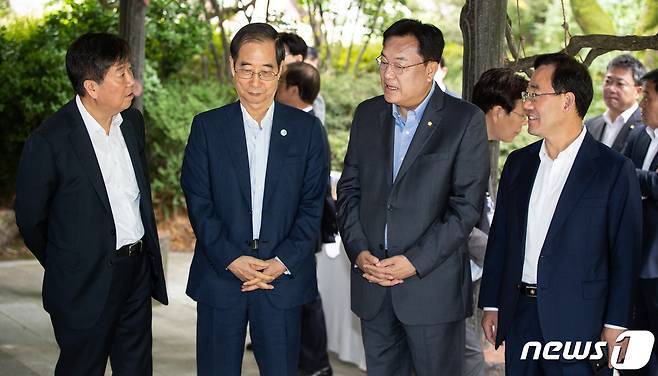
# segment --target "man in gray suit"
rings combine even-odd
[[[607,108],[606,112],[585,122],[585,126],[591,135],[597,140],[621,153],[626,145],[628,136],[631,130],[643,124],[638,104],[638,100],[642,92],[642,78],[646,71],[642,63],[631,55],[623,54],[612,59],[608,65],[603,85],[603,98]]]
[[[394,23],[385,31],[383,50],[377,59],[384,95],[364,101],[356,109],[342,175],[338,185],[339,227],[347,254],[354,266],[351,276],[351,293],[352,309],[361,319],[368,373],[375,375],[410,375],[413,369],[416,375],[461,375],[463,371],[465,320],[472,312],[471,278],[466,240],[480,217],[486,188],[489,162],[486,130],[483,112],[473,105],[445,94],[432,82],[444,47],[443,33],[435,26],[404,18]]]

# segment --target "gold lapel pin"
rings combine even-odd
[[[433,125],[432,121],[428,121],[427,126],[432,127]]]

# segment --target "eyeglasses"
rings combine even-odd
[[[514,114],[520,117],[525,120],[526,118],[527,120],[527,115],[516,112],[517,111],[512,110],[512,111],[509,112],[513,114]]]
[[[235,71],[238,78],[248,80],[252,79],[256,74],[260,80],[265,81],[272,81],[277,78],[278,72],[270,71],[261,71],[257,72],[253,70],[245,69],[236,69]]]
[[[401,75],[404,73],[405,69],[424,64],[428,62],[428,60],[423,61],[419,63],[403,66],[399,64],[394,63],[392,64],[387,61],[383,60],[382,56],[375,58],[381,72],[385,72],[390,66],[393,71],[396,75]]]
[[[532,102],[536,102],[540,96],[552,95],[557,96],[557,95],[566,94],[563,92],[551,92],[543,93],[529,92],[523,91],[521,94],[521,98],[523,102],[525,102],[529,100]]]

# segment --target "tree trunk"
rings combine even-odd
[[[351,55],[354,43],[354,37],[356,33],[354,31],[351,35],[350,39],[350,43],[347,52],[346,60],[343,69],[344,73],[348,72],[351,60]],[[357,13],[354,22],[354,24],[355,28],[358,24],[359,18],[361,12],[363,0],[359,0],[358,2]]]
[[[384,0],[378,0],[376,11],[373,17],[372,22],[369,28],[369,32],[357,57],[354,64],[353,69],[353,73],[356,73],[361,60],[368,46],[372,36],[376,29],[378,21],[379,14]]]
[[[507,0],[467,0],[461,12],[460,25],[462,31],[464,44],[462,97],[466,100],[471,100],[472,90],[480,75],[490,68],[503,66]],[[491,141],[490,146],[490,168],[489,191],[494,199],[496,194],[498,170],[499,146],[498,141]]]
[[[132,65],[133,74],[136,80],[143,84],[143,76],[145,57],[145,36],[146,32],[145,27],[146,5],[144,0],[120,0],[120,6],[119,11],[120,15],[119,28],[119,35],[129,42],[131,56],[130,61]],[[143,99],[141,95],[139,97],[135,97],[132,104],[133,107],[143,112]]]

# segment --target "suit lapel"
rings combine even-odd
[[[128,150],[139,189],[140,193],[140,199],[143,202],[148,204],[148,207],[152,207],[150,200],[149,188],[141,158],[137,141],[137,135],[135,129],[135,125],[125,117],[121,126],[122,134]],[[150,210],[145,211],[150,213]]]
[[[292,130],[287,130],[283,131],[287,122],[281,107],[275,102],[268,157],[265,182],[264,203],[269,202],[274,191],[279,178],[281,174],[280,172],[287,153],[289,138],[295,135],[288,135]]]
[[[647,154],[648,150],[651,140],[646,131],[643,130],[638,136],[635,146],[636,152],[632,153],[632,158],[636,168],[642,168],[646,154]]]
[[[639,124],[641,124],[641,117],[640,111],[639,107],[631,116],[621,129],[614,142],[611,149],[623,151],[623,148],[625,144],[629,133]]]
[[[229,111],[226,124],[221,124],[221,129],[223,129],[227,147],[233,163],[240,188],[243,198],[247,204],[251,209],[251,196],[250,175],[248,155],[244,126],[241,108],[239,102],[235,102]]]
[[[512,182],[511,197],[518,199],[518,210],[516,214],[519,219],[519,226],[524,230],[516,233],[519,235],[518,241],[521,249],[525,249],[525,243],[530,197],[540,162],[538,151],[542,144],[540,140],[528,151],[531,157],[522,159],[523,163],[518,168],[516,177]]]
[[[393,158],[394,146],[393,142],[394,138],[394,120],[392,114],[392,107],[389,103],[380,114],[379,118],[382,129],[379,134],[382,138],[379,144],[382,146],[383,155],[376,159],[384,163],[384,167],[381,171],[385,171],[385,182],[386,186],[391,187],[393,180]]]
[[[599,116],[599,117],[593,120],[594,122],[592,129],[590,130],[592,135],[596,140],[601,141],[603,133],[603,131],[605,127],[606,126],[605,121],[603,116]]]
[[[111,214],[111,209],[107,192],[97,158],[93,146],[92,142],[81,115],[77,107],[76,101],[72,100],[67,106],[67,111],[71,119],[71,123],[72,131],[69,136],[72,147],[84,171],[98,195],[100,200],[109,213]]]
[[[596,173],[596,165],[595,160],[598,156],[598,152],[595,148],[595,140],[587,133],[578,153],[559,198],[553,217],[548,230],[544,244],[547,244],[558,232],[570,214],[577,204],[585,190],[590,186],[590,182]]]
[[[436,129],[440,127],[440,122],[442,118],[441,114],[441,110],[443,106],[444,100],[443,96],[446,95],[436,86],[434,92],[427,105],[412,140],[399,171],[394,182],[400,181],[419,155],[425,145],[432,136]]]

